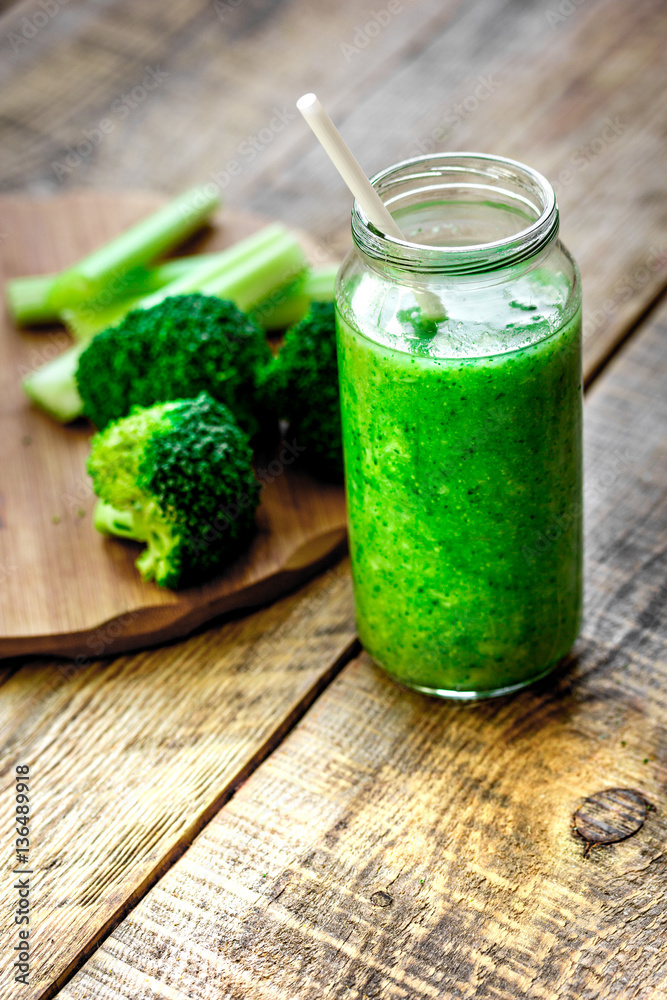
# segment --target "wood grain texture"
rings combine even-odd
[[[28,663],[0,686],[0,815],[11,817],[15,764],[29,762],[32,776],[33,823],[32,860],[34,866],[31,935],[33,966],[29,989],[12,981],[13,926],[7,920],[0,930],[0,997],[20,1000],[43,997],[99,940],[187,846],[208,819],[292,725],[353,650],[355,641],[349,575],[344,562],[299,592],[246,619],[207,631],[177,645],[106,662]],[[12,915],[14,896],[11,857],[5,851],[0,882],[0,907]]]
[[[14,53],[9,38],[29,11],[16,9],[0,20],[0,36],[7,40],[0,79],[4,85],[0,108],[7,138],[0,159],[1,180],[6,187],[58,190],[73,185],[152,187],[167,192],[186,186],[191,178],[222,171],[231,158],[239,158],[244,171],[228,185],[237,200],[248,183],[265,183],[267,167],[287,151],[307,138],[293,103],[302,92],[317,88],[336,104],[350,101],[353,90],[375,85],[413,55],[425,38],[453,20],[461,6],[460,0],[427,0],[401,5],[402,9],[366,46],[365,58],[346,58],[340,45],[351,42],[371,12],[351,0],[332,3],[298,0],[173,0],[167,12],[146,1],[108,0],[105,4],[60,12],[25,44],[17,40]],[[66,155],[67,146],[83,141],[82,129],[91,129],[104,116],[115,126],[92,152],[62,174],[53,165]],[[254,154],[239,147],[269,125],[277,107],[289,116],[269,137],[260,137]],[[141,85],[148,65],[166,75],[140,100],[132,101],[131,88]]]
[[[398,688],[363,656],[347,665],[297,727],[216,816],[182,859],[162,879],[59,995],[63,1000],[180,999],[272,1000],[489,998],[545,1000],[658,1000],[667,996],[665,885],[667,874],[667,713],[664,602],[665,461],[667,457],[667,404],[662,387],[667,368],[667,308],[660,319],[637,336],[596,384],[586,409],[588,567],[586,623],[574,654],[554,677],[510,699],[465,706],[437,702]],[[572,829],[572,814],[587,796],[610,787],[633,787],[655,806],[637,834],[619,843],[592,848],[588,857]]]
[[[257,470],[264,484],[256,520],[258,529],[246,552],[207,584],[174,592],[141,580],[134,563],[141,546],[101,536],[93,527],[94,493],[85,469],[91,429],[82,421],[63,429],[33,406],[21,391],[20,376],[56,355],[70,341],[64,329],[17,330],[6,320],[0,333],[0,355],[2,411],[0,415],[0,595],[0,657],[40,652],[93,658],[182,636],[220,614],[265,603],[299,584],[342,554],[346,540],[344,487],[315,480],[300,467],[301,456],[279,446],[274,453],[258,459]],[[159,204],[157,196],[117,196],[83,192],[41,202],[3,199],[0,208],[8,236],[0,249],[5,277],[61,269]],[[262,226],[265,220],[229,210],[198,244],[209,249],[223,248]],[[305,242],[310,255],[317,254],[316,244]]]

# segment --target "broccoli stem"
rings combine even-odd
[[[128,538],[140,541],[146,540],[137,534],[133,513],[129,510],[119,510],[99,499],[94,509],[93,519],[94,527],[102,534]]]
[[[252,312],[253,318],[267,330],[285,329],[297,323],[307,312],[312,302],[332,301],[334,296],[335,282],[340,265],[336,263],[308,271],[291,285],[261,302]]]
[[[58,275],[49,295],[49,301],[58,312],[96,297],[112,280],[119,281],[133,268],[147,263],[180,243],[199,228],[219,205],[219,193],[209,185],[190,189],[75,264]]]
[[[151,530],[150,526],[144,523],[140,511],[136,517],[133,511],[125,509],[121,510],[102,500],[98,500],[94,509],[93,522],[96,529],[103,535],[119,537],[148,544],[146,548],[134,562],[143,580],[150,581],[156,579],[161,582],[169,561],[169,547],[164,534],[156,527]]]
[[[289,282],[305,268],[305,257],[298,240],[280,224],[273,224],[217,256],[215,262],[209,259],[151,295],[133,300],[133,308],[150,308],[172,295],[198,292],[229,299],[245,312],[269,294]],[[88,339],[96,332],[93,315],[81,343],[67,349],[55,359],[26,377],[23,382],[24,389],[31,400],[60,422],[66,423],[83,414],[83,406],[76,384],[76,373],[80,354]],[[123,317],[118,315],[111,321],[108,311],[104,317],[102,329]],[[77,322],[85,323],[80,314]]]

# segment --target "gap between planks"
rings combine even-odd
[[[583,377],[584,393],[588,393],[604,373],[609,365],[631,342],[633,337],[638,334],[641,328],[653,321],[667,299],[667,287],[659,288],[655,295],[648,303],[645,308],[634,321],[629,324],[626,330],[622,331],[614,342],[610,341],[607,346],[607,352],[604,356],[590,364]]]
[[[163,856],[155,867],[131,893],[98,931],[89,938],[76,956],[54,982],[39,994],[39,1000],[52,1000],[73,977],[103,942],[176,863],[188,849],[195,839],[234,796],[237,791],[257,769],[275,750],[298,724],[313,704],[347,664],[361,654],[360,642],[355,638],[328,669],[322,674],[299,702],[239,770],[228,784]]]

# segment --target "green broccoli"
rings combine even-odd
[[[278,356],[264,369],[260,379],[261,393],[268,410],[289,421],[290,433],[294,434],[299,445],[305,447],[302,462],[325,479],[338,480],[343,476],[342,442],[334,307],[332,302],[315,302],[302,320],[288,330]]]
[[[203,392],[194,399],[181,399],[145,408],[135,407],[129,415],[112,423],[93,437],[88,467],[99,502],[95,511],[95,525],[98,531],[144,542],[148,545],[136,562],[142,578],[170,588],[202,581],[235,555],[251,535],[260,489],[251,464],[252,455],[247,435],[239,428],[228,408]]]
[[[119,325],[102,331],[91,340],[79,358],[76,380],[85,413],[100,430],[111,421],[127,415],[133,406],[148,406],[166,400],[195,397],[202,390],[228,406],[243,429],[254,435],[258,429],[261,416],[257,395],[259,373],[271,359],[271,353],[262,330],[231,302],[202,294],[170,296],[150,309],[138,309],[128,314]]]

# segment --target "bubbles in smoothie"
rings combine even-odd
[[[436,320],[423,313],[417,293],[404,287],[387,286],[385,293],[379,300],[375,283],[373,310],[377,317],[376,342],[393,350],[436,358],[475,358],[512,352],[536,343],[553,333],[562,326],[569,290],[565,279],[561,282],[537,268],[512,281],[510,292],[505,281],[494,286],[490,281],[484,295],[468,280],[451,280],[442,290],[441,297],[445,305],[446,317]],[[371,335],[367,320],[365,326],[366,335]],[[365,316],[372,314],[365,303]]]

